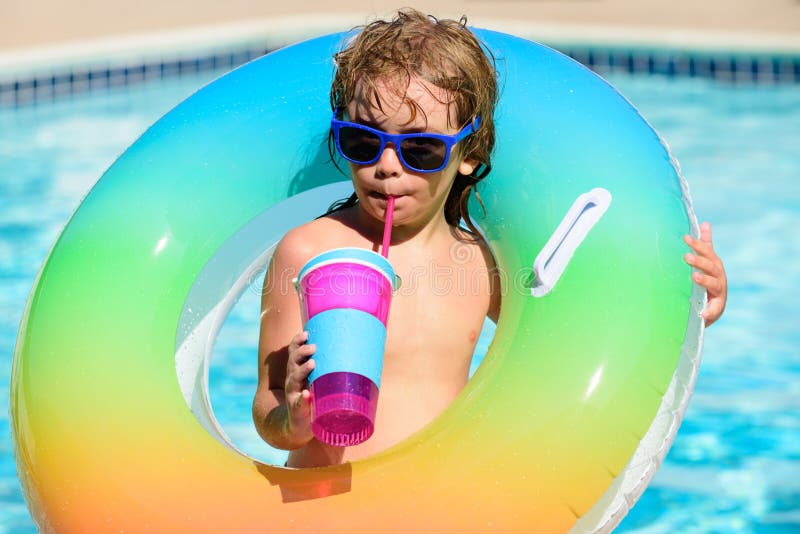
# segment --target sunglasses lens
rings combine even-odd
[[[339,130],[339,144],[342,154],[347,158],[356,162],[368,162],[373,160],[378,156],[381,145],[381,141],[377,135],[362,129],[348,126],[342,126]]]
[[[443,164],[445,160],[447,152],[446,144],[442,140],[428,137],[421,136],[419,137],[413,137],[403,140],[400,147],[403,159],[408,166],[414,169],[425,171],[429,171],[439,169]]]

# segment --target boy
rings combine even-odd
[[[336,120],[356,125],[349,130],[335,132],[335,147],[348,162],[355,194],[326,216],[289,231],[278,244],[263,287],[280,288],[279,278],[294,277],[309,258],[335,247],[359,247],[377,251],[381,239],[389,196],[396,198],[390,260],[405,286],[394,296],[389,320],[375,433],[367,442],[347,448],[329,446],[313,438],[310,426],[310,396],[305,379],[314,367],[314,346],[306,343],[297,295],[292,291],[272,290],[263,295],[259,358],[259,382],[253,405],[254,422],[261,436],[273,446],[290,450],[288,467],[315,467],[359,459],[384,449],[424,427],[452,402],[466,383],[471,359],[485,316],[496,321],[499,314],[500,289],[491,251],[473,228],[461,228],[460,221],[470,222],[466,200],[476,184],[487,175],[494,141],[493,112],[497,97],[496,72],[492,62],[463,20],[438,20],[407,9],[391,21],[377,21],[365,27],[336,58],[337,68],[330,94]],[[710,269],[719,262],[710,245],[710,227],[704,239],[688,242],[697,253],[686,261],[706,271],[699,283],[718,292],[724,289],[724,271]],[[409,138],[397,143],[381,141],[381,136],[424,132],[463,138],[439,151]]]

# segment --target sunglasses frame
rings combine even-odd
[[[437,172],[445,168],[449,162],[451,150],[456,144],[477,131],[481,122],[480,116],[477,116],[459,132],[453,135],[448,135],[424,132],[401,134],[391,134],[357,123],[336,119],[341,110],[335,109],[331,121],[331,130],[334,136],[337,152],[346,160],[359,165],[371,165],[379,160],[388,142],[393,143],[397,155],[403,166],[414,172],[421,173],[430,173]],[[445,151],[443,163],[439,167],[432,169],[420,169],[408,164],[403,155],[403,151],[400,147],[402,142],[407,139],[422,137],[430,138],[442,141],[445,145]],[[350,127],[372,133],[378,137],[380,144],[377,154],[373,159],[366,161],[354,160],[343,153],[340,143],[340,131],[341,127]]]

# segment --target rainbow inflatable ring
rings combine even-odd
[[[44,532],[263,532],[482,531],[589,532],[611,530],[640,496],[672,443],[694,385],[702,337],[703,292],[692,285],[682,235],[698,231],[685,183],[665,144],[627,100],[598,76],[550,48],[497,32],[475,30],[499,60],[502,94],[496,118],[499,141],[493,171],[480,190],[487,212],[472,208],[505,276],[501,317],[485,361],[457,399],[429,426],[398,445],[365,460],[326,468],[298,470],[263,464],[237,451],[216,423],[208,401],[206,368],[216,332],[231,307],[285,231],[315,216],[351,189],[329,162],[326,143],[330,114],[327,98],[334,54],[344,35],[330,35],[291,46],[249,63],[208,85],[163,117],[115,162],[80,205],[52,249],[28,301],[15,350],[11,394],[13,435],[19,476],[32,517]]]

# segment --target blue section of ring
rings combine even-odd
[[[396,289],[396,279],[394,270],[390,262],[385,258],[379,254],[369,250],[351,247],[333,249],[322,253],[310,259],[302,268],[297,278],[298,282],[308,273],[318,266],[332,262],[348,260],[353,260],[358,263],[367,264],[381,271],[388,279],[392,284],[393,289]]]
[[[380,388],[386,337],[386,330],[381,321],[364,311],[349,309],[334,309],[317,314],[307,322],[306,329],[309,334],[308,343],[316,344],[316,352],[312,357],[315,361],[315,368],[308,378],[309,385],[318,377],[333,372],[353,372],[367,377]]]

